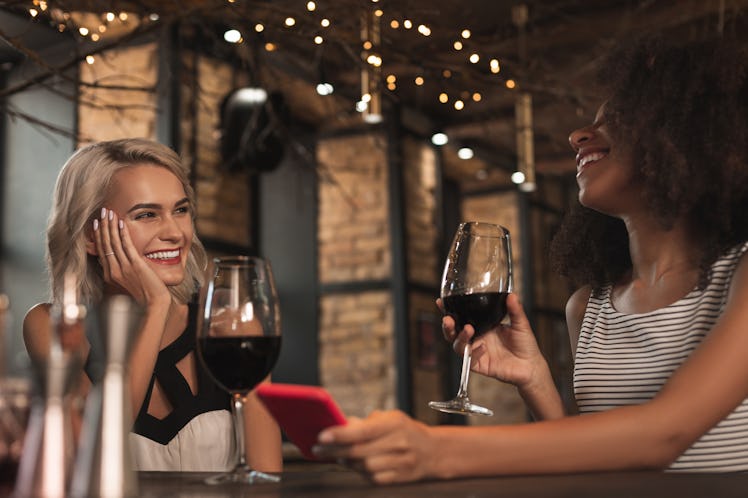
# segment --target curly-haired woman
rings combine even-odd
[[[580,415],[566,413],[517,297],[507,299],[510,322],[475,340],[473,370],[515,385],[538,422],[511,426],[475,427],[428,427],[397,412],[376,413],[365,419],[321,433],[319,452],[349,459],[377,482],[484,475],[570,472],[622,469],[666,469],[710,472],[748,471],[748,245],[748,55],[745,48],[723,40],[676,45],[652,37],[613,53],[601,67],[600,80],[606,98],[592,124],[571,133],[569,140],[576,155],[580,207],[570,215],[554,241],[553,258],[558,269],[581,286],[567,302],[567,323],[575,358],[574,389]],[[473,334],[472,326],[456,332],[453,319],[443,318],[444,335],[460,350]]]

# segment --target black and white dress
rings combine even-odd
[[[604,287],[599,296],[591,296],[588,302],[580,332],[575,359],[574,378],[575,397],[581,413],[591,413],[622,406],[640,404],[653,398],[674,372],[702,342],[720,316],[726,304],[732,276],[741,257],[748,249],[747,242],[727,252],[714,263],[708,284],[703,290],[695,289],[678,301],[658,310],[637,314],[620,313],[614,309],[610,298],[611,286]],[[748,471],[748,399],[745,399],[734,411],[700,438],[671,465],[671,470],[713,472]]]
[[[196,341],[197,305],[189,303],[188,325],[179,337],[159,352],[155,366],[146,395],[129,436],[136,470],[153,471],[225,471],[231,469],[236,461],[236,450],[230,406],[230,396],[213,382],[195,357],[197,387],[195,395],[176,365],[190,354],[196,355]],[[156,381],[169,402],[173,410],[160,420],[147,412]],[[91,379],[100,379],[103,372],[103,365],[95,360],[103,358],[101,346],[95,338],[89,337],[92,347],[85,370]]]

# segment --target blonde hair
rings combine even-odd
[[[102,271],[96,257],[86,252],[87,232],[102,208],[114,175],[120,170],[142,164],[151,164],[166,168],[180,180],[190,205],[194,226],[195,206],[195,194],[189,182],[188,171],[176,153],[166,146],[149,140],[135,138],[100,142],[84,147],[74,153],[63,166],[57,179],[47,230],[47,265],[50,278],[52,301],[59,304],[62,299],[63,282],[65,273],[70,272],[77,278],[79,298],[84,304],[92,304],[101,300],[104,285]],[[207,260],[206,251],[194,233],[187,261],[185,278],[180,284],[168,287],[176,301],[182,303],[188,302],[203,283]]]

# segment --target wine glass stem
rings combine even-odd
[[[237,468],[247,466],[246,458],[244,432],[244,418],[243,414],[244,402],[244,397],[240,394],[233,394],[232,398],[233,406],[232,412],[234,419],[234,431],[236,442],[236,446],[238,454],[237,464]]]
[[[470,343],[467,343],[464,349],[462,367],[459,386],[457,398],[467,398],[468,396],[467,389],[468,391],[468,384],[471,367],[471,352],[472,348]]]

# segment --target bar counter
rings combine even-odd
[[[149,498],[164,497],[208,497],[213,498],[244,497],[267,498],[295,497],[356,498],[467,497],[553,498],[558,497],[579,498],[584,497],[629,498],[744,497],[748,496],[748,474],[712,474],[645,472],[626,472],[541,476],[503,477],[422,482],[401,485],[381,486],[373,485],[357,473],[336,465],[303,463],[287,465],[279,484],[209,486],[202,481],[209,474],[140,472],[140,496]]]

